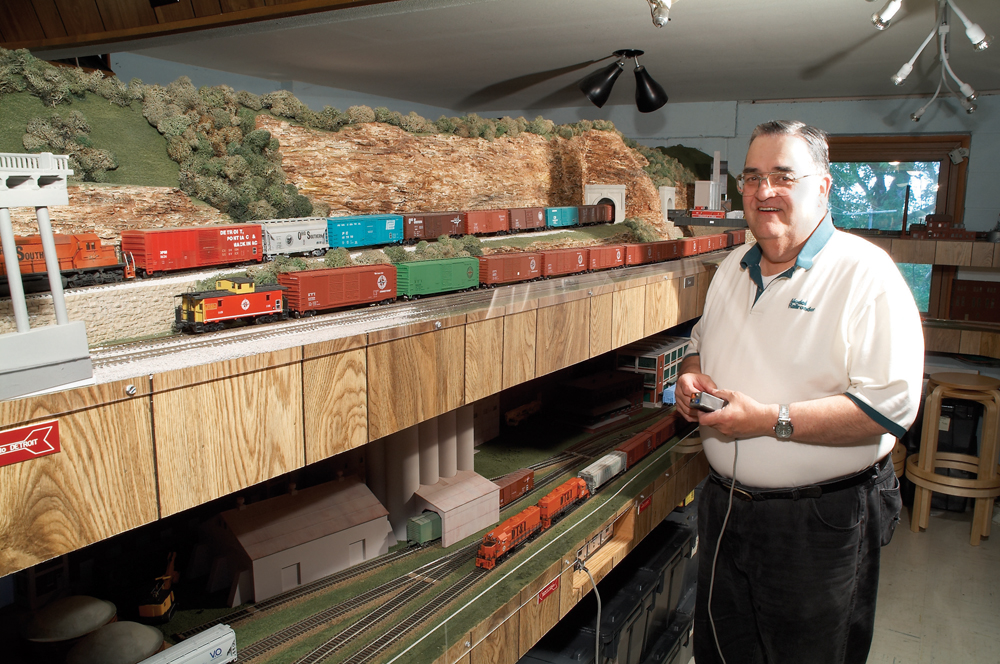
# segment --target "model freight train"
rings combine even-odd
[[[492,569],[524,543],[546,531],[573,507],[585,501],[623,472],[632,468],[648,455],[675,435],[677,415],[675,411],[618,445],[615,450],[595,461],[579,472],[577,477],[567,480],[533,505],[504,521],[485,535],[477,551],[476,566],[486,569]]]
[[[180,270],[252,263],[280,256],[306,255],[321,256],[332,248],[354,248],[380,246],[437,238],[443,235],[500,234],[519,231],[614,222],[614,208],[607,204],[562,208],[533,208],[404,214],[383,214],[267,220],[256,223],[219,226],[129,230],[121,232],[121,242],[117,247],[106,245],[94,234],[55,235],[64,288],[116,282],[135,277],[156,276]],[[40,236],[14,236],[23,280],[36,282],[37,289],[46,289],[47,275]],[[6,288],[6,267],[0,262],[0,285]]]
[[[723,249],[744,242],[744,230],[699,237],[644,243],[577,248],[409,262],[392,265],[352,266],[337,268],[324,268],[278,274],[278,286],[256,287],[246,279],[220,279],[213,290],[179,294],[182,303],[176,308],[175,327],[181,331],[198,333],[246,323],[254,324],[301,317],[348,307],[389,302],[484,287],[490,287],[597,270],[652,263]]]

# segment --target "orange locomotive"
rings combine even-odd
[[[116,282],[134,276],[134,266],[127,261],[120,260],[115,247],[102,244],[101,239],[93,232],[73,235],[55,234],[54,239],[57,257],[64,288]],[[40,235],[15,236],[16,251],[23,282],[28,290],[38,290],[30,285],[37,284],[47,290],[47,269]],[[6,268],[0,262],[0,277],[6,287]]]
[[[539,509],[543,529],[548,529],[570,507],[590,497],[585,481],[576,476],[565,482],[541,499],[537,504]]]
[[[485,535],[483,541],[478,550],[476,561],[476,566],[489,570],[494,568],[503,558],[514,550],[522,543],[542,530],[539,507],[533,505],[505,521]]]

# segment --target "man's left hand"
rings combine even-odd
[[[717,389],[712,394],[729,402],[725,408],[709,413],[699,413],[699,424],[714,428],[724,435],[735,438],[749,438],[773,434],[773,427],[778,415],[776,405],[765,405],[740,392],[721,389]]]

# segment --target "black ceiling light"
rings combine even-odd
[[[616,62],[586,77],[579,83],[579,87],[592,103],[600,108],[606,103],[610,95],[612,87],[624,68],[624,60],[628,58],[634,58],[636,66],[634,71],[637,85],[635,97],[638,110],[643,113],[649,113],[662,107],[668,100],[665,90],[651,78],[644,66],[638,64],[637,57],[644,54],[642,50],[626,49],[613,52],[619,58]]]

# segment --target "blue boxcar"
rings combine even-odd
[[[579,211],[577,207],[554,207],[546,208],[545,212],[546,218],[546,226],[551,227],[561,227],[574,226],[579,224]]]
[[[331,248],[342,247],[348,248],[399,243],[403,241],[403,219],[401,215],[385,214],[381,215],[362,215],[327,218],[329,243]]]

